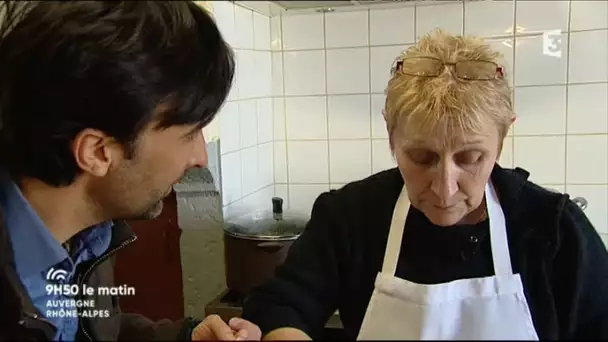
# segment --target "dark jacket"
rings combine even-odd
[[[253,291],[244,306],[243,317],[259,325],[264,334],[279,327],[294,327],[302,330],[314,338],[321,335],[323,326],[333,312],[338,309],[348,339],[356,339],[373,290],[375,277],[381,269],[392,213],[403,182],[398,169],[391,169],[322,194],[316,200],[306,230],[292,246],[284,265],[278,268],[274,278]],[[505,215],[513,271],[520,274],[535,327],[540,339],[608,338],[608,253],[598,234],[579,207],[564,194],[554,193],[527,181],[528,173],[521,169],[503,169],[496,164],[491,176]],[[441,246],[434,246],[436,239],[428,232],[434,229],[449,234],[461,230],[429,226],[414,234],[409,223],[415,210],[411,209],[405,231],[396,276],[416,282],[428,281],[445,282],[465,277],[479,277],[493,275],[489,237],[473,250],[457,238],[445,239]],[[451,248],[463,255],[458,264],[447,257]],[[435,275],[430,276],[425,268],[435,268]]]
[[[33,304],[21,282],[15,270],[12,247],[0,213],[0,341],[7,340],[52,340],[57,329],[48,321],[41,317],[40,313]],[[190,332],[198,321],[187,319],[177,322],[166,321],[154,322],[140,315],[121,313],[117,296],[95,296],[84,298],[94,300],[97,310],[109,310],[111,316],[107,318],[81,318],[76,340],[95,341],[134,340],[190,340]],[[131,243],[135,242],[136,238],[131,229],[123,222],[115,224],[112,233],[112,240],[107,252],[97,259],[78,266],[75,277],[79,283],[94,288],[101,286],[109,287],[114,286],[114,256],[121,249],[126,247]]]

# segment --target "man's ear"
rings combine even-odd
[[[106,175],[114,159],[118,157],[116,154],[116,142],[104,132],[99,130],[87,128],[79,132],[73,140],[71,147],[75,160],[79,168],[85,172],[101,178]]]

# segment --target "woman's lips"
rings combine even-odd
[[[434,205],[435,208],[439,210],[441,210],[448,211],[456,208],[456,204],[452,204],[454,205],[444,206],[442,206]]]

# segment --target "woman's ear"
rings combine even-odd
[[[505,138],[508,134],[509,130],[511,130],[513,128],[513,124],[515,123],[517,118],[516,114],[513,114],[510,119],[509,125],[508,126],[506,132],[504,132],[504,134]],[[504,137],[503,138],[504,140]]]
[[[502,152],[504,144],[505,137],[499,143],[497,157],[496,156],[496,161],[497,163],[500,159]]]

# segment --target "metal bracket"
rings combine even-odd
[[[577,197],[571,200],[581,208],[581,210],[585,210],[586,209],[588,205],[588,201],[583,197]]]

